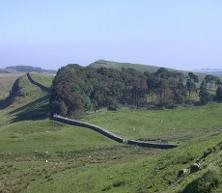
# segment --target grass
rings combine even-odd
[[[82,119],[84,120],[107,128],[115,133],[132,138],[157,139],[176,140],[181,141],[196,135],[197,136],[202,133],[209,132],[221,132],[222,128],[222,123],[220,118],[222,113],[222,104],[210,104],[206,106],[192,107],[180,107],[176,109],[156,110],[137,110],[123,109],[117,112],[105,112],[105,111],[94,114],[88,115]]]
[[[12,86],[12,85],[17,78],[23,74],[7,73],[0,73],[0,91],[1,89],[0,96],[0,100],[2,100],[7,97]]]
[[[100,112],[84,116],[83,120],[105,127],[116,133],[130,138],[161,139],[180,144],[178,148],[166,151],[125,145],[114,142],[95,132],[85,128],[75,127],[53,122],[47,118],[48,108],[48,94],[28,82],[27,78],[24,76],[19,79],[20,94],[12,104],[0,111],[0,192],[7,193],[21,192],[26,193],[52,192],[57,193],[65,192],[96,193],[102,192],[111,193],[151,193],[156,192],[163,193],[185,193],[191,187],[198,187],[202,181],[214,184],[215,180],[222,178],[221,146],[222,132],[221,112],[222,108],[221,104],[211,104],[201,107],[180,108],[168,110],[144,110],[122,109],[116,112]],[[187,168],[200,157],[202,168],[199,172],[178,178],[177,174],[180,169]],[[52,77],[44,77],[36,73],[33,78],[49,85]],[[220,183],[209,191],[216,193],[221,192],[222,188]]]
[[[218,187],[220,182],[221,182],[219,172],[215,170],[209,170],[199,178],[195,180],[186,187],[183,191],[183,193],[187,193],[191,192],[195,193],[199,193],[208,192],[206,193],[212,192],[212,190],[217,188]]]
[[[106,163],[82,165],[78,167],[72,166],[61,172],[59,172],[52,176],[50,180],[44,179],[30,185],[24,192],[53,192],[57,193],[62,192],[88,192],[92,193],[103,192],[113,192],[117,193],[128,192],[138,193],[145,192],[177,192],[177,190],[183,190],[184,186],[184,182],[189,183],[189,179],[196,179],[203,175],[208,169],[208,161],[202,165],[205,167],[201,172],[197,173],[178,181],[177,174],[179,169],[187,167],[194,162],[197,157],[201,155],[201,153],[205,148],[215,146],[221,139],[221,135],[218,137],[214,138],[210,143],[205,140],[201,140],[197,146],[195,144],[196,140],[193,141],[192,144],[186,145],[186,148],[181,148],[164,152],[147,157],[143,157],[129,162]],[[183,159],[188,152],[192,159],[184,163],[178,158],[183,157]]]
[[[50,87],[54,78],[54,75],[44,74],[35,73],[31,73],[32,78],[37,81],[41,84],[42,84],[47,87]]]
[[[53,122],[47,119],[39,121],[23,121],[16,123],[11,124],[6,127],[1,129],[1,135],[2,139],[0,142],[0,151],[4,151],[20,155],[24,154],[33,153],[36,151],[43,153],[47,151],[49,155],[54,155],[58,153],[71,151],[76,152],[86,149],[91,148],[98,148],[108,146],[106,147],[116,144],[111,141],[107,140],[103,137],[90,130],[68,126],[63,126]],[[7,142],[8,146],[4,146]],[[92,145],[92,141],[94,142]]]
[[[128,63],[124,63],[109,61],[103,60],[99,60],[89,65],[92,67],[97,68],[99,68],[104,67],[117,69],[120,70],[123,68],[132,68],[138,71],[143,72],[147,71],[152,72],[156,72],[160,67],[150,65],[136,64]]]

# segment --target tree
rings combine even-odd
[[[179,85],[178,83],[174,89],[174,103],[179,104],[183,104],[185,102],[186,96],[186,88],[183,83],[179,83]]]
[[[222,85],[221,85],[219,86],[218,87],[216,93],[216,99],[218,102],[222,102]]]
[[[190,97],[192,92],[197,91],[196,84],[197,82],[198,84],[199,80],[198,76],[191,72],[189,72],[188,75],[186,85],[186,89],[187,87],[189,97]]]
[[[59,104],[59,111],[61,115],[66,116],[67,114],[68,109],[64,101],[61,101]]]
[[[204,79],[206,83],[206,85],[210,84],[209,85],[208,87],[212,87],[216,86],[220,84],[220,80],[217,76],[211,75],[206,75]]]
[[[82,67],[78,65],[74,64],[70,64],[65,67],[61,68],[58,72],[53,82],[52,91],[50,100],[53,113],[56,113],[70,116],[77,115],[82,112],[89,110],[102,108],[105,107],[112,110],[117,109],[120,104],[129,105],[133,105],[137,107],[143,106],[146,100],[147,88],[147,83],[146,78],[144,74],[133,69],[126,69],[118,70],[106,68],[98,68]]]
[[[218,86],[222,84],[222,81],[218,78],[217,77],[216,84]]]
[[[149,93],[151,98],[151,103],[154,103],[160,105],[170,105],[183,103],[185,98],[186,98],[186,92],[184,84],[184,76],[181,72],[170,71],[165,68],[161,68],[154,73],[149,73],[145,72],[144,75],[146,76],[149,89]]]
[[[203,105],[207,104],[208,102],[212,100],[212,98],[210,94],[207,90],[207,86],[205,81],[202,81],[200,88],[199,96],[200,98],[200,103]]]

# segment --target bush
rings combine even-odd
[[[113,101],[115,102],[110,103],[108,106],[108,110],[113,111],[114,111],[118,110],[119,106],[117,102]]]
[[[194,160],[194,156],[188,152],[185,153],[185,154],[178,157],[177,158],[175,163],[178,164],[186,164]]]
[[[217,171],[215,170],[208,170],[204,175],[199,178],[195,180],[189,184],[187,186],[182,192],[183,193],[210,193],[215,189],[217,188],[220,182],[220,177]]]

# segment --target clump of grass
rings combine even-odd
[[[106,186],[101,190],[104,191],[108,191],[113,188],[111,187],[114,187],[115,188],[123,186],[127,183],[123,180],[116,180],[111,184]]]
[[[113,182],[112,186],[115,187],[119,187],[125,185],[125,181],[121,180],[117,180]]]
[[[195,159],[194,155],[190,154],[192,153],[186,152],[188,153],[178,156],[179,157],[175,160],[176,162],[176,164],[186,164],[194,160]]]
[[[111,189],[113,187],[110,185],[106,186],[101,190],[103,191],[107,191]]]

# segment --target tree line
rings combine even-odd
[[[180,104],[206,104],[211,100],[222,101],[222,85],[221,81],[218,77],[211,75],[207,75],[201,82],[198,76],[191,72],[186,75],[180,72],[174,71],[170,71],[165,68],[161,68],[154,73],[145,72],[143,73],[130,68],[118,70],[107,68],[103,68],[83,67],[76,64],[70,64],[60,69],[54,79],[52,87],[52,92],[50,101],[52,112],[66,116],[74,116],[84,113],[82,112],[97,110],[105,107],[111,110],[115,110],[120,106],[125,106],[138,108],[147,107],[173,107]]]

